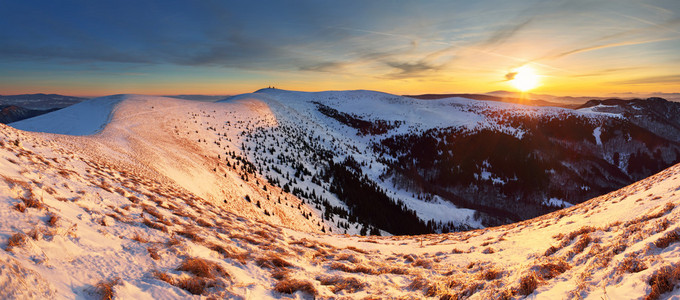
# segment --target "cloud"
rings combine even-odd
[[[505,76],[506,81],[510,81],[514,79],[518,73],[519,72],[508,72]]]
[[[680,84],[680,74],[673,74],[675,75],[653,76],[643,77],[632,79],[626,80],[616,81],[610,82],[614,84],[629,85],[636,85],[659,84]]]

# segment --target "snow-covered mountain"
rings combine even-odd
[[[60,95],[56,94],[45,94],[39,93],[37,94],[7,95],[0,95],[0,105],[13,105],[22,107],[27,109],[38,110],[46,110],[62,108],[87,100],[87,98]]]
[[[211,103],[148,96],[120,95],[95,99],[12,125],[40,132],[27,132],[0,125],[0,246],[0,298],[86,298],[113,295],[120,298],[189,298],[193,295],[249,299],[294,297],[303,298],[508,298],[530,296],[540,298],[627,298],[668,296],[680,278],[678,187],[679,165],[611,193],[533,219],[498,227],[456,233],[381,237],[350,236],[338,233],[411,233],[445,228],[481,227],[494,217],[488,208],[463,206],[448,198],[456,190],[449,184],[435,188],[435,175],[422,173],[423,164],[441,165],[447,156],[438,147],[452,145],[451,156],[457,159],[458,139],[485,133],[523,144],[541,132],[556,150],[579,146],[591,153],[605,153],[620,140],[628,144],[619,151],[637,151],[645,146],[670,157],[677,142],[659,137],[641,139],[651,132],[618,114],[587,109],[577,111],[462,99],[419,100],[368,91],[304,93],[268,89]],[[493,160],[482,160],[472,176],[477,184],[503,187],[514,180]],[[433,144],[436,161],[425,161],[417,146],[431,150],[423,137],[454,134]],[[539,199],[548,206],[566,204],[564,198]],[[571,170],[593,170],[593,157]],[[627,168],[615,166],[627,181],[636,173]],[[480,143],[469,151],[487,153]],[[512,153],[507,143],[495,147]],[[546,153],[529,152],[531,156],[546,157]],[[556,130],[563,121],[570,129]],[[552,131],[542,133],[547,123]],[[547,174],[561,174],[561,168]]]

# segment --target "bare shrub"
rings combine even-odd
[[[675,264],[661,267],[656,273],[652,275],[648,281],[648,283],[651,287],[651,291],[646,295],[645,300],[652,300],[659,299],[662,294],[672,291],[675,287],[680,281],[680,264]]]
[[[205,259],[199,258],[187,258],[180,265],[177,270],[181,271],[185,271],[199,277],[210,278],[215,278],[216,276],[228,278],[231,276],[220,265],[214,262]]]
[[[274,288],[274,290],[280,293],[291,294],[296,293],[294,292],[300,291],[305,292],[314,296],[315,296],[319,293],[314,286],[310,281],[294,279],[287,278],[282,280],[278,281]]]
[[[13,248],[17,247],[21,247],[25,245],[28,241],[28,236],[22,233],[16,233],[10,237],[6,248],[7,251],[11,251]]]
[[[118,284],[119,284],[120,280],[119,278],[116,278],[111,280],[101,281],[95,286],[96,292],[100,295],[102,300],[111,300],[114,298],[115,294],[113,290],[113,287]]]

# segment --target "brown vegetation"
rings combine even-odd
[[[101,281],[95,286],[95,288],[98,294],[100,294],[102,300],[111,300],[113,299],[115,295],[113,289],[115,285],[119,284],[120,280],[120,279],[116,278],[111,280]]]
[[[318,295],[318,292],[312,283],[308,281],[295,279],[286,278],[286,279],[281,280],[275,285],[274,290],[280,293],[292,294],[298,291],[305,292],[314,296]]]
[[[672,291],[679,282],[680,284],[680,264],[674,264],[660,268],[656,273],[652,275],[648,281],[648,283],[651,287],[651,291],[649,293],[644,299],[647,300],[652,300],[659,299],[662,294]]]

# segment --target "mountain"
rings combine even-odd
[[[202,101],[212,102],[224,99],[225,98],[229,96],[221,95],[169,95],[167,96],[163,96],[166,97],[189,100]]]
[[[21,131],[0,124],[0,258],[0,298],[85,298],[184,299],[201,297],[255,299],[284,298],[469,298],[492,299],[528,298],[649,299],[677,297],[680,265],[679,197],[680,165],[675,165],[652,176],[612,192],[539,217],[507,225],[455,233],[370,237],[336,234],[347,229],[336,213],[328,215],[314,199],[363,210],[354,195],[359,190],[360,202],[372,202],[383,195],[401,200],[418,214],[472,216],[473,210],[455,207],[438,196],[423,202],[401,188],[385,186],[378,178],[391,164],[371,161],[374,142],[401,135],[422,134],[433,128],[460,126],[471,132],[481,127],[519,137],[535,135],[534,129],[519,126],[509,117],[560,120],[576,119],[584,124],[626,121],[621,115],[603,112],[529,107],[512,104],[461,99],[422,101],[369,91],[305,93],[276,90],[263,90],[213,103],[134,95],[121,95],[89,100],[82,105],[107,113],[102,119],[72,118],[75,112],[60,110],[42,116],[44,120],[31,125],[39,132],[70,119],[90,129],[91,135],[69,135],[87,132],[76,127],[60,126],[60,134]],[[350,232],[374,229],[348,222]],[[604,130],[599,139],[603,145],[610,143]],[[387,206],[377,208],[379,213],[395,213]],[[502,177],[481,173],[490,181]],[[369,222],[371,215],[355,214]]]
[[[227,102],[254,99],[266,103],[277,116],[277,127],[249,126],[243,148],[249,158],[269,181],[316,205],[326,218],[336,223],[357,222],[376,233],[378,229],[394,234],[428,233],[498,225],[527,219],[604,194],[651,175],[680,161],[680,145],[676,137],[638,120],[634,122],[621,114],[595,111],[588,108],[576,110],[454,98],[426,101],[369,91],[354,91],[307,93],[265,89],[254,93],[228,98]],[[376,200],[369,203],[358,200],[369,194]],[[342,188],[353,183],[353,189]]]
[[[52,94],[44,94],[40,93],[38,94],[6,95],[0,97],[0,105],[12,105],[35,110],[46,110],[66,107],[83,101],[88,98],[85,98]]]
[[[552,102],[538,99],[538,100],[525,97],[519,94],[510,94],[511,96],[506,95],[494,96],[487,94],[433,94],[411,95],[403,95],[407,97],[426,100],[450,98],[457,98],[457,97],[470,99],[488,101],[494,101],[514,103],[527,105],[540,106],[549,106],[569,108],[575,108],[579,106],[579,104],[571,104],[560,102]]]
[[[13,105],[0,105],[0,123],[6,124],[37,116],[43,114],[51,112],[58,109],[36,110],[28,109],[21,107]]]

